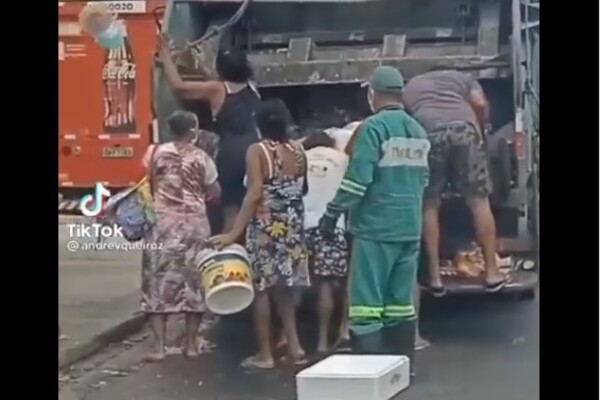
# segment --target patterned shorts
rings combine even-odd
[[[312,266],[313,274],[317,277],[346,278],[348,271],[349,255],[347,242],[344,230],[337,228],[333,239],[324,239],[317,228],[310,228],[305,233],[306,241],[309,255],[310,265]]]
[[[429,184],[425,192],[425,198],[429,200],[437,200],[447,191],[467,197],[488,197],[491,192],[491,182],[489,174],[488,163],[483,141],[474,127],[467,123],[457,123],[438,128],[428,134],[428,138],[431,143],[431,149],[429,155]]]

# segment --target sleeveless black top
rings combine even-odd
[[[216,162],[219,175],[219,180],[222,190],[222,205],[241,205],[246,190],[243,184],[243,180],[246,173],[245,160],[246,152],[249,146],[258,141],[258,130],[255,122],[254,115],[256,108],[260,102],[260,98],[257,92],[250,84],[236,93],[231,93],[226,83],[227,94],[224,103],[217,115],[213,117],[213,130],[219,137],[219,151]]]

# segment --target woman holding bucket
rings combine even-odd
[[[196,339],[201,316],[206,308],[201,290],[195,261],[202,250],[206,249],[206,243],[210,236],[210,229],[206,211],[206,200],[220,198],[220,188],[215,163],[205,152],[194,144],[195,132],[199,124],[194,113],[178,110],[167,120],[174,139],[172,142],[151,146],[144,159],[152,189],[157,222],[144,241],[150,244],[144,247],[142,259],[142,311],[148,314],[154,337],[154,352],[147,356],[148,361],[159,361],[165,358],[165,341],[167,316],[176,313],[184,313],[186,317],[186,335],[183,352],[184,356],[193,357],[198,356]]]
[[[300,144],[291,142],[287,134],[291,119],[289,111],[281,100],[275,99],[262,102],[255,114],[261,140],[248,149],[246,160],[248,175],[248,189],[240,211],[231,230],[227,233],[211,239],[217,247],[224,247],[233,243],[243,234],[247,226],[246,245],[253,269],[257,293],[254,304],[254,320],[259,352],[243,361],[242,366],[254,368],[269,369],[275,367],[271,344],[271,314],[269,296],[274,298],[287,340],[289,357],[297,364],[306,363],[305,354],[298,338],[295,311],[295,294],[298,288],[309,286],[308,264],[303,229],[304,210],[303,196],[308,190],[306,178],[306,157]]]

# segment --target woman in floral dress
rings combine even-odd
[[[150,147],[144,160],[151,184],[157,220],[156,224],[147,236],[142,258],[142,311],[148,314],[154,337],[154,352],[146,357],[151,361],[159,361],[165,358],[165,341],[167,316],[176,313],[184,313],[186,317],[186,337],[183,352],[188,357],[198,356],[196,339],[201,315],[206,310],[195,261],[201,251],[206,248],[206,243],[210,236],[210,229],[206,211],[206,200],[220,197],[220,188],[215,164],[205,151],[194,144],[197,119],[193,113],[178,111],[169,118],[168,122],[174,141]]]
[[[305,353],[298,339],[295,311],[295,293],[300,288],[310,286],[308,264],[303,229],[304,213],[303,196],[308,190],[306,178],[306,158],[301,145],[291,142],[287,134],[291,118],[289,111],[281,100],[269,100],[262,103],[256,113],[256,119],[261,135],[261,141],[251,146],[247,151],[248,190],[241,209],[231,231],[212,240],[218,246],[226,246],[236,241],[246,231],[246,244],[253,269],[257,292],[254,305],[254,320],[259,352],[243,361],[242,366],[266,369],[275,367],[271,344],[271,314],[269,296],[274,298],[287,340],[289,358],[298,364],[305,363]]]

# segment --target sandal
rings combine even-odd
[[[302,354],[298,357],[293,359],[293,364],[296,366],[303,366],[308,364],[309,362],[305,354]],[[288,356],[283,355],[280,359],[280,361],[284,363],[289,361],[289,360]]]
[[[508,275],[501,280],[497,282],[491,283],[486,282],[485,287],[485,291],[488,293],[495,293],[501,290],[506,287],[506,285],[510,283],[511,279]]]
[[[433,297],[439,298],[444,297],[447,293],[445,286],[437,286],[429,285],[428,288],[429,292],[431,293]]]
[[[273,361],[262,361],[258,360],[256,356],[250,356],[245,359],[241,362],[240,366],[244,368],[255,369],[265,370],[272,369],[276,366],[275,365]]]
[[[349,352],[352,350],[351,346],[351,342],[349,338],[340,338],[334,345],[334,352]]]
[[[431,346],[431,343],[428,341],[422,338],[417,338],[417,339],[415,342],[415,346],[414,350],[416,351],[420,351],[425,349]]]

